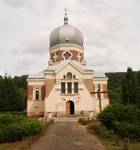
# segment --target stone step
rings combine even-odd
[[[65,122],[65,121],[76,121],[77,122],[79,120],[79,118],[81,118],[81,117],[52,117],[51,119],[53,119],[55,122],[63,122],[64,121]],[[84,118],[82,117],[82,118]]]

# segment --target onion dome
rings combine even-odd
[[[82,47],[83,47],[83,36],[80,30],[76,28],[71,25],[68,24],[68,17],[66,12],[65,11],[64,21],[64,25],[61,26],[53,30],[50,35],[50,47],[52,47],[59,44],[76,44]]]

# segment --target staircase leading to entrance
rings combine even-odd
[[[81,118],[88,118],[86,117],[73,115],[66,115],[68,116],[60,117],[52,117],[52,120],[53,118],[55,122],[69,121],[78,121],[80,117]]]

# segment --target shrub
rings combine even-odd
[[[27,116],[27,112],[19,111],[3,111],[5,112],[0,112],[0,114],[11,114],[20,115]]]
[[[132,123],[131,124],[127,122],[116,122],[118,121],[114,122],[114,129],[115,133],[116,133],[122,137],[127,137],[131,139],[140,139],[140,126],[137,125]]]
[[[79,118],[78,122],[82,124],[82,125],[86,125],[93,122],[95,120],[88,118]]]
[[[123,137],[134,138],[139,139],[140,135],[140,109],[139,109],[134,106],[126,106],[122,104],[115,104],[111,105],[106,108],[99,114],[98,118],[103,125],[108,129],[112,129],[114,132]]]
[[[112,134],[113,133],[109,130],[106,130],[108,129],[97,122],[95,122],[90,124],[89,124],[87,128],[88,128],[88,130],[92,133],[94,133],[98,135],[102,138],[110,138]]]
[[[20,115],[4,114],[0,114],[0,142],[13,142],[18,140],[22,140],[24,137],[37,134],[38,133],[42,130],[43,126],[43,123],[37,120],[29,118],[27,118],[24,116]]]

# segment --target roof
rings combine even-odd
[[[103,73],[98,73],[94,71],[92,67],[86,65],[82,65],[80,62],[73,60],[68,59],[70,60],[65,60],[58,63],[54,64],[51,66],[50,66],[44,70],[35,74],[30,74],[28,77],[28,79],[43,79],[45,78],[45,74],[55,74],[62,70],[65,66],[69,64],[71,65],[80,72],[84,74],[93,74],[93,78],[96,79],[102,78],[103,79],[107,79],[106,75]]]
[[[108,80],[107,75],[106,77],[105,73],[94,72],[93,75],[93,79],[96,80]]]
[[[45,71],[45,73],[56,73],[60,71],[62,69],[67,65],[70,64],[76,69],[80,72],[83,73],[93,73],[94,72],[93,68],[85,65],[83,65],[79,62],[74,60],[72,60],[68,59],[70,60],[65,60],[60,62],[48,67]]]
[[[76,28],[71,25],[67,24],[65,24],[53,30],[50,35],[50,47],[52,47],[58,44],[78,44],[79,46],[83,46],[83,36],[80,30]]]
[[[28,79],[44,79],[44,71],[40,71],[42,72],[39,72],[35,74],[30,74],[28,77]]]

